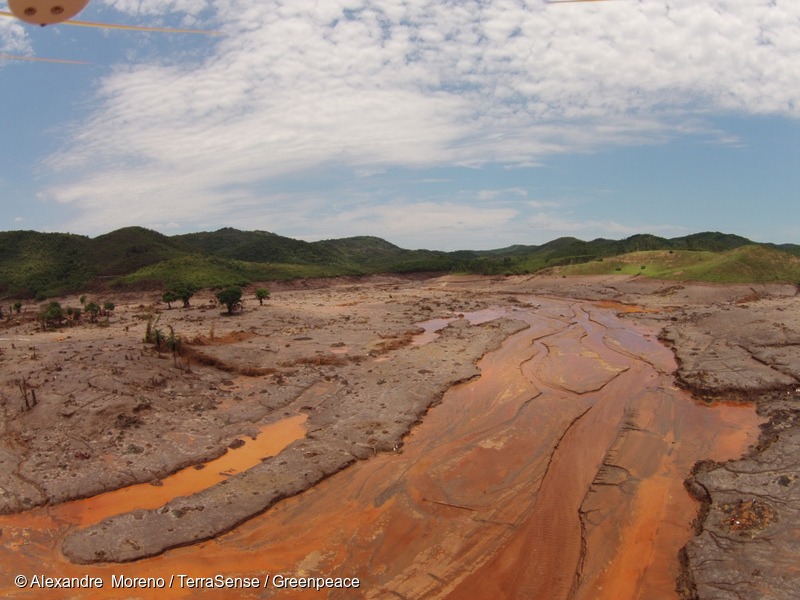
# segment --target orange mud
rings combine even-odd
[[[65,520],[80,526],[96,523],[110,516],[139,509],[157,509],[177,496],[188,496],[214,485],[237,473],[242,472],[260,463],[263,458],[276,455],[293,441],[303,438],[306,432],[304,424],[308,415],[300,414],[262,427],[255,439],[244,436],[245,445],[235,449],[230,449],[220,457],[207,463],[185,468],[155,484],[148,483],[131,486],[86,499],[63,504],[53,510],[59,520]]]
[[[689,538],[697,506],[681,485],[695,460],[739,457],[756,438],[759,421],[753,407],[734,405],[701,406],[673,385],[674,360],[670,352],[648,335],[619,322],[613,311],[582,303],[537,299],[538,309],[508,311],[508,315],[531,324],[479,361],[482,377],[451,389],[406,439],[401,453],[386,453],[358,463],[217,539],[130,564],[82,566],[68,564],[58,552],[59,540],[71,525],[55,522],[53,530],[35,521],[36,510],[18,517],[29,528],[10,538],[2,521],[0,595],[8,597],[42,597],[13,588],[13,575],[102,576],[108,588],[112,574],[169,579],[170,575],[263,577],[268,574],[361,578],[360,590],[330,590],[328,598],[454,598],[459,599],[676,598],[677,552]],[[327,594],[306,590],[245,590],[205,592],[174,588],[170,591],[141,589],[135,598],[321,598]],[[108,591],[74,592],[46,594],[48,598],[92,598],[125,597]]]
[[[627,304],[610,300],[601,300],[597,301],[593,301],[592,304],[600,308],[608,308],[613,309],[617,312],[626,313],[658,313],[663,312],[663,309],[657,308],[647,308],[635,305]]]
[[[139,509],[155,509],[178,496],[187,496],[212,486],[239,472],[244,471],[260,463],[263,458],[274,456],[294,441],[302,438],[306,435],[305,423],[307,415],[301,414],[261,427],[255,439],[244,435],[245,445],[228,451],[218,458],[205,463],[183,469],[159,481],[157,485],[149,483],[130,486],[85,499],[68,502],[57,506],[41,508],[17,515],[0,516],[0,530],[2,534],[0,549],[3,565],[0,569],[0,592],[5,597],[13,595],[3,587],[14,578],[9,573],[13,569],[15,575],[23,571],[18,569],[26,562],[21,559],[37,539],[44,539],[47,533],[52,541],[57,532],[61,533],[74,526],[84,527],[98,522],[110,516]],[[37,573],[34,554],[30,565],[24,572]],[[60,566],[57,573],[48,573],[49,577],[62,577]],[[71,566],[63,571],[73,571]]]

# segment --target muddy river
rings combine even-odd
[[[465,316],[476,323],[501,314],[530,324],[480,361],[481,377],[451,389],[406,439],[400,452],[382,454],[356,464],[217,539],[133,563],[114,565],[72,565],[59,554],[60,539],[70,530],[137,507],[161,506],[167,499],[213,484],[304,435],[302,416],[277,423],[242,448],[201,469],[190,468],[156,487],[148,484],[79,501],[0,518],[0,596],[18,598],[267,598],[326,597],[326,592],[266,589],[206,592],[190,589],[124,591],[109,589],[112,575],[166,578],[180,574],[192,577],[285,575],[360,578],[360,589],[327,591],[329,598],[644,598],[676,598],[677,553],[689,538],[698,506],[683,489],[683,481],[696,460],[738,458],[756,438],[759,421],[752,406],[699,404],[673,384],[673,354],[655,340],[655,335],[617,317],[615,309],[587,303],[531,297],[528,305]],[[12,583],[18,574],[57,577],[102,576],[106,590],[20,590]],[[429,323],[418,343],[435,343],[435,331],[447,323]]]

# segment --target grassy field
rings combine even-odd
[[[581,264],[558,267],[555,272],[565,275],[603,275],[616,274],[633,275],[672,280],[683,280],[730,283],[800,282],[800,258],[775,249],[756,245],[749,245],[722,252],[679,250],[661,250],[634,252],[614,257],[604,258]]]

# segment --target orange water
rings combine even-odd
[[[292,442],[305,436],[306,414],[301,414],[261,427],[255,439],[243,435],[245,445],[228,451],[218,458],[198,466],[203,468],[189,467],[161,480],[161,485],[140,484],[55,506],[40,508],[16,515],[0,516],[0,555],[2,562],[0,569],[0,595],[6,597],[24,593],[7,587],[16,575],[23,574],[32,576],[37,573],[52,577],[76,576],[105,570],[70,565],[57,555],[57,540],[75,526],[84,526],[99,522],[109,516],[139,509],[157,508],[179,496],[187,496],[221,482],[230,476],[259,464],[263,458],[275,455]],[[74,590],[67,595],[60,596],[58,590],[44,591],[27,591],[32,597],[72,597]],[[100,597],[115,597],[105,595],[101,592]]]

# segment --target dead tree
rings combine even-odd
[[[36,406],[38,402],[35,393],[35,389],[30,386],[25,378],[16,381],[22,395],[24,402],[24,411],[27,412]],[[30,393],[30,399],[29,396],[29,391]]]

